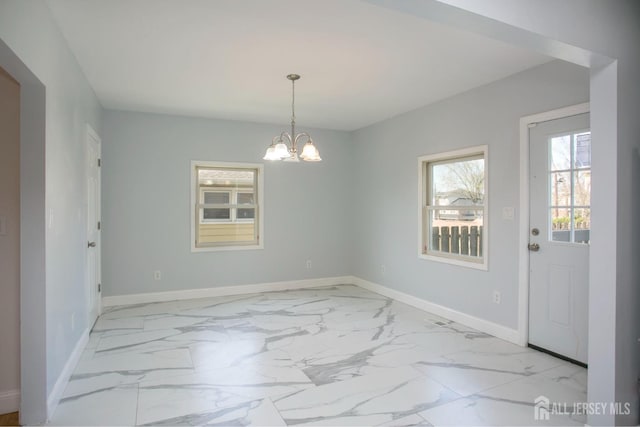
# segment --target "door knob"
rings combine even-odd
[[[96,247],[96,242],[94,241],[92,242],[88,242],[88,248],[91,248]]]
[[[540,245],[536,243],[531,244],[530,242],[528,245],[528,249],[531,251],[535,252],[539,251],[540,247]]]

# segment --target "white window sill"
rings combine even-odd
[[[222,246],[202,247],[198,247],[192,246],[191,251],[192,253],[205,252],[213,252],[230,251],[253,250],[261,250],[265,247],[261,244],[256,245],[236,245]]]
[[[448,264],[468,268],[485,271],[488,271],[487,259],[485,257],[482,262],[476,262],[466,261],[458,258],[450,257],[439,255],[419,254],[419,259],[423,259],[425,260]]]

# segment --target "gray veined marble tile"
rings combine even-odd
[[[264,340],[240,340],[236,341],[232,341],[212,343],[197,343],[190,346],[191,357],[196,371],[209,371],[215,369],[222,369],[230,367],[249,367],[265,365],[272,366],[293,367],[294,363],[289,354],[282,350],[275,349],[273,350],[268,349]]]
[[[408,416],[392,420],[378,425],[384,427],[398,427],[421,426],[433,426],[431,424],[418,414],[413,414]]]
[[[420,414],[435,425],[477,424],[481,425],[584,425],[586,417],[580,414],[571,415],[557,414],[552,414],[547,422],[535,420],[534,415],[534,400],[541,395],[545,396],[551,401],[572,408],[575,403],[585,402],[587,398],[586,389],[580,391],[571,385],[563,384],[542,373],[526,377],[477,393],[455,402],[424,411]]]
[[[205,426],[209,425],[224,426],[247,426],[251,425],[260,426],[286,426],[286,425],[269,399],[261,399],[246,402],[242,402],[226,407],[222,407],[211,410],[181,416],[162,420],[158,420],[146,425],[161,426]]]
[[[458,395],[434,381],[422,376],[411,367],[403,367],[312,388],[285,397],[273,399],[276,407],[288,425],[376,425],[391,422],[420,412],[428,408],[443,404],[459,397]]]
[[[221,409],[242,404],[254,400],[249,398],[231,393],[221,388],[205,385],[162,385],[143,387],[139,392],[136,425],[152,424],[164,420],[174,419],[204,412],[215,412]]]
[[[293,393],[314,386],[299,369],[284,367],[261,366],[252,368],[246,367],[236,367],[205,372],[198,372],[183,376],[176,376],[160,380],[140,382],[138,414],[138,424],[152,423],[159,420],[172,419],[203,412],[217,412],[222,408],[226,408],[248,402],[263,399],[267,397]]]
[[[143,317],[111,318],[100,317],[96,322],[93,328],[92,332],[97,332],[114,330],[118,330],[139,329],[143,328],[144,321]]]
[[[532,424],[532,402],[537,395],[574,402],[586,398],[586,371],[544,354],[514,345],[453,322],[348,284],[280,292],[144,304],[106,309],[103,313],[71,378],[53,422],[60,424],[81,425],[284,425],[285,420],[290,425],[363,425]],[[551,424],[573,424],[585,421],[578,416],[552,419]]]
[[[103,332],[96,332],[92,331],[89,336],[88,342],[87,343],[85,347],[85,350],[89,349],[94,350],[98,345],[99,341],[101,338],[103,334]]]
[[[126,335],[107,336],[103,336],[96,349],[96,353],[108,351],[121,350],[128,351],[135,350],[137,346],[164,340],[169,337],[178,335],[182,332],[176,329],[169,329],[146,331],[141,329],[139,332],[124,334]]]
[[[587,393],[587,369],[576,365],[564,363],[559,366],[542,372],[541,371],[540,375],[550,379],[555,382],[575,389],[583,393]]]
[[[259,398],[296,392],[313,386],[308,377],[299,369],[288,367],[259,365],[254,366],[239,366],[222,369],[216,369],[208,371],[197,371],[190,374],[149,381],[141,382],[141,390],[167,388],[175,389],[180,387],[189,388],[195,387],[210,388],[222,388],[230,393],[251,398]]]
[[[470,396],[437,407],[431,408],[420,413],[430,423],[437,426],[519,426],[552,425],[564,426],[577,425],[584,425],[584,423],[578,422],[566,417],[561,418],[551,417],[549,421],[537,421],[534,417],[534,405],[507,399],[499,399],[480,396]]]
[[[78,364],[73,375],[105,373],[127,371],[140,371],[182,369],[192,369],[193,365],[190,354],[189,349],[171,349],[161,351],[145,353],[139,353],[133,352],[98,356],[85,360],[81,360]]]
[[[144,330],[173,329],[205,323],[208,321],[208,317],[200,316],[186,316],[175,314],[164,314],[166,315],[148,316],[144,319],[143,326]]]
[[[412,350],[410,345],[396,345],[388,341],[379,340],[373,341],[366,339],[368,335],[365,334],[364,339],[360,341],[358,334],[349,334],[348,337],[335,338],[333,346],[328,345],[325,349],[298,361],[297,366],[301,367],[307,376],[317,385],[321,385],[382,371],[393,369],[413,363],[422,359],[420,354]]]
[[[412,365],[425,374],[462,395],[466,396],[490,388],[539,373],[563,363],[560,360],[539,352],[522,348],[520,352],[507,354],[470,351],[466,351],[435,357],[427,357],[423,360]]]
[[[98,391],[78,396],[63,398],[54,413],[48,425],[67,426],[128,426],[135,425],[138,387],[137,383],[127,386]]]
[[[479,343],[477,342],[490,338],[481,334],[480,336],[468,335],[451,329],[447,327],[438,327],[431,329],[427,329],[423,331],[411,331],[399,333],[394,337],[394,343],[399,344],[408,344],[415,345],[426,357],[441,356],[465,350],[470,350]]]

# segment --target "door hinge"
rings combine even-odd
[[[101,167],[101,159],[99,159],[101,158],[97,159],[97,163],[98,167]]]
[[[97,229],[100,230],[101,230],[101,223],[99,220],[97,224]]]
[[[101,285],[99,282],[98,287],[98,292],[101,292]]]

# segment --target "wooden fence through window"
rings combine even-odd
[[[455,254],[477,257],[481,257],[483,252],[482,241],[483,226],[444,226],[438,227],[434,226],[432,229],[431,243],[432,241],[432,250]]]

